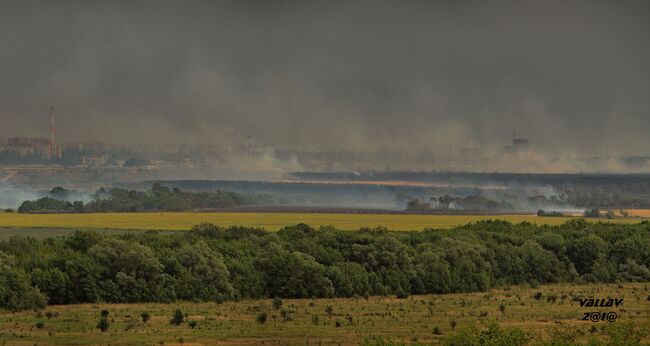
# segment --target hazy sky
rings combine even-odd
[[[650,154],[650,1],[518,1],[288,1],[3,1],[0,5],[0,136],[25,135],[48,136],[48,105],[55,105],[60,139],[163,143],[197,141],[229,142],[252,134],[257,145],[288,148],[363,149],[476,145],[483,138],[494,147],[509,140],[513,130],[530,139],[534,147],[550,151],[564,150],[581,154]]]

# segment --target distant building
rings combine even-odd
[[[511,145],[506,145],[499,150],[499,154],[504,158],[508,158],[508,159],[512,158],[512,154],[513,150]]]
[[[514,156],[518,156],[519,157],[528,155],[529,147],[529,141],[528,139],[520,138],[513,138],[512,143],[512,152]]]
[[[7,143],[10,146],[18,147],[21,146],[28,146],[32,147],[45,146],[49,146],[49,140],[45,138],[33,137],[11,137],[13,138],[8,138]]]
[[[6,146],[8,150],[17,153],[21,157],[37,155],[42,157],[47,158],[49,154],[49,140],[45,138],[35,137],[14,137],[6,139]]]
[[[513,144],[512,148],[513,152],[513,159],[520,161],[527,161],[529,158],[529,143],[528,139],[518,138],[513,138]]]
[[[97,156],[95,157],[82,157],[81,161],[82,165],[97,167],[106,165],[107,161],[107,157],[105,156]]]

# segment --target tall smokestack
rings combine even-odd
[[[50,159],[52,159],[58,155],[56,155],[55,140],[55,123],[53,106],[50,106],[50,136],[49,151],[49,155]]]

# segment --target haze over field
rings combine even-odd
[[[650,343],[650,315],[644,314],[650,277],[650,0],[409,0],[93,0],[0,0],[0,344],[202,344],[475,345],[487,340],[496,345],[634,345]]]
[[[448,146],[487,146],[495,151],[510,140],[513,131],[531,140],[531,155],[541,160],[567,156],[648,156],[647,130],[650,126],[650,4],[646,1],[556,1],[430,2],[332,1],[298,2],[204,1],[182,2],[158,1],[85,2],[75,1],[17,1],[3,4],[0,13],[0,95],[0,137],[47,134],[47,106],[56,105],[58,137],[67,140],[98,140],[114,143],[222,143],[245,142],[249,133],[258,147],[318,150],[447,150]]]

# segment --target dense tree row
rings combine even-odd
[[[108,236],[98,232],[79,231],[64,237],[41,239],[15,237],[0,242],[0,307],[17,310],[51,304],[98,302],[170,302],[178,300],[218,301],[246,298],[271,297],[291,298],[384,295],[406,296],[413,294],[483,291],[496,286],[530,283],[577,282],[650,281],[650,222],[633,225],[593,224],[574,219],[561,226],[538,226],[528,223],[514,225],[503,221],[488,221],[470,224],[451,230],[428,230],[421,232],[392,232],[380,229],[353,232],[324,228],[316,230],[304,225],[288,227],[276,233],[237,227],[222,229],[210,224],[197,225],[192,231],[167,234],[144,232]]]
[[[261,204],[274,204],[272,196],[257,194],[253,195],[222,191],[210,192],[194,192],[182,191],[176,188],[172,189],[155,183],[150,191],[144,191],[128,190],[120,188],[113,188],[109,190],[101,189],[94,195],[92,201],[85,204],[81,201],[69,201],[65,198],[71,194],[67,191],[59,187],[52,190],[49,195],[34,201],[26,201],[22,203],[18,210],[22,213],[49,212],[129,212],[152,211],[180,211],[200,209],[227,208],[244,205]]]
[[[454,210],[473,211],[493,211],[512,210],[515,206],[505,201],[499,202],[480,195],[469,195],[465,197],[454,197],[447,194],[438,198],[430,196],[429,201],[421,201],[418,199],[412,199],[407,202],[407,211],[422,212],[428,212],[437,210],[450,211]]]
[[[76,201],[72,202],[63,200],[56,199],[51,197],[43,197],[33,201],[24,201],[19,208],[18,211],[22,213],[39,212],[73,212],[80,213],[86,210],[84,203],[81,201]]]

